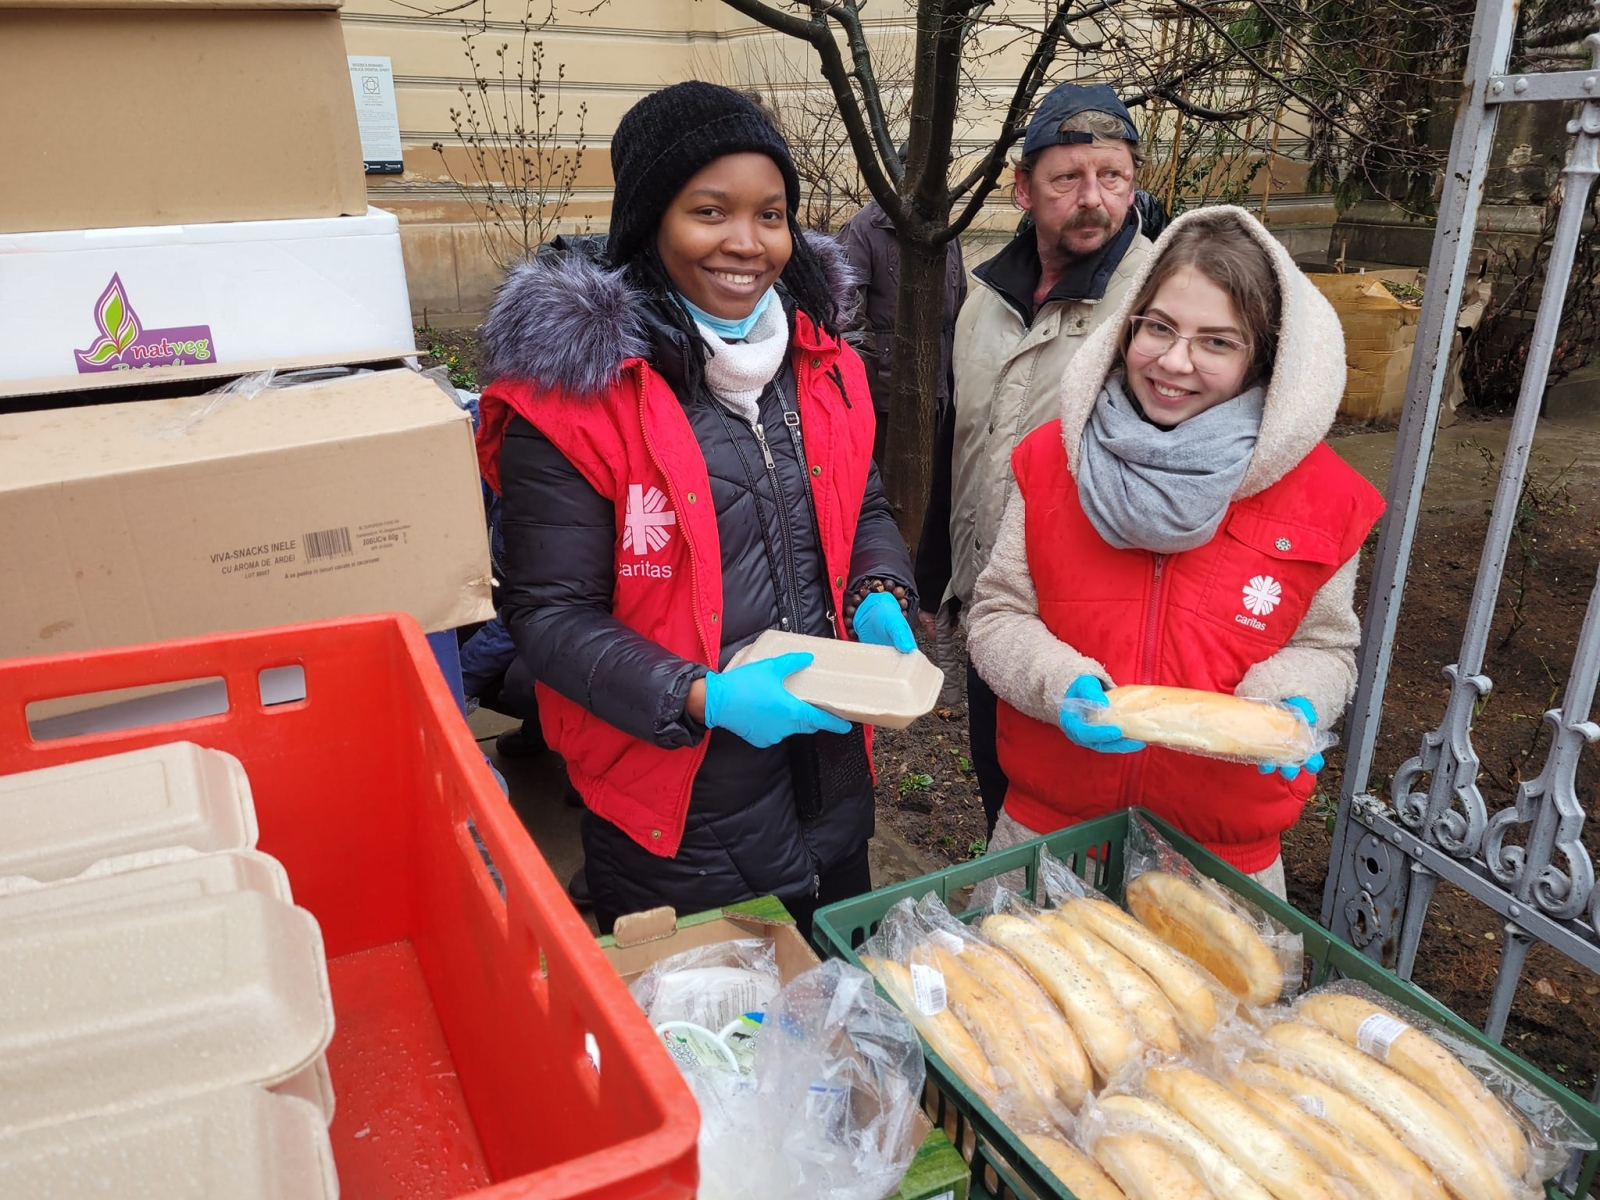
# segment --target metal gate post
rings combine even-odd
[[[1485,103],[1491,78],[1502,73],[1508,61],[1515,21],[1516,0],[1479,0],[1437,221],[1404,409],[1387,491],[1389,506],[1380,533],[1364,621],[1357,692],[1346,722],[1348,749],[1321,917],[1322,924],[1390,966],[1395,948],[1390,939],[1410,889],[1404,860],[1397,855],[1390,870],[1389,847],[1352,821],[1351,805],[1367,791],[1391,654],[1444,382],[1444,372],[1454,335],[1499,110]],[[1354,868],[1358,856],[1372,865],[1367,883],[1379,874],[1388,885],[1376,894],[1356,879]]]

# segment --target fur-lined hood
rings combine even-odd
[[[1343,329],[1331,305],[1294,262],[1287,250],[1246,211],[1230,205],[1195,209],[1172,220],[1133,279],[1118,310],[1085,340],[1061,385],[1060,406],[1063,438],[1071,469],[1076,477],[1083,428],[1115,361],[1117,345],[1138,294],[1177,230],[1193,223],[1209,223],[1224,215],[1236,216],[1268,253],[1281,289],[1282,313],[1276,358],[1267,389],[1264,414],[1254,455],[1235,497],[1250,497],[1275,483],[1304,458],[1326,434],[1336,415],[1347,379]]]
[[[485,383],[506,377],[528,380],[540,388],[583,397],[599,396],[614,381],[625,361],[652,355],[654,321],[646,294],[626,280],[624,270],[610,267],[603,260],[602,239],[565,239],[511,268],[480,331]],[[850,326],[857,301],[857,280],[842,250],[830,237],[807,230],[805,240],[821,262],[840,313],[841,329]]]

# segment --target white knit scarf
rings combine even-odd
[[[748,337],[743,342],[727,342],[698,320],[696,325],[709,351],[705,372],[706,382],[712,392],[726,408],[753,426],[759,419],[759,400],[764,390],[781,368],[789,343],[787,318],[781,303],[769,303]]]

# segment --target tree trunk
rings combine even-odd
[[[891,396],[883,468],[885,490],[907,544],[914,548],[918,545],[930,486],[937,397],[942,366],[941,341],[943,335],[946,251],[944,246],[933,247],[924,239],[912,240],[903,234],[899,238],[900,275],[891,366]]]

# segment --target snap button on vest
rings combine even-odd
[[[1288,538],[1280,537],[1274,543],[1276,549],[1280,552],[1288,552],[1291,548],[1291,542]]]

